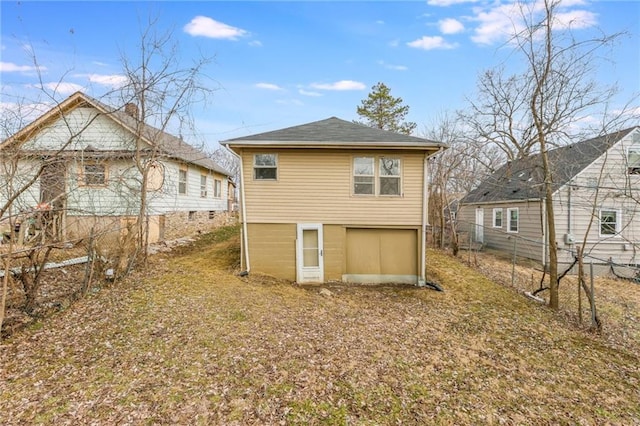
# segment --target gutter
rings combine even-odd
[[[240,189],[239,187],[240,193],[241,210],[242,228],[241,252],[244,253],[245,261],[245,270],[240,273],[241,276],[247,276],[250,270],[250,259],[248,245],[248,239],[246,215],[245,189],[244,180],[244,171],[242,157],[236,153],[227,145],[222,145],[239,161],[240,173],[239,179]]]

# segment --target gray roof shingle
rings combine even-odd
[[[258,144],[274,143],[291,146],[298,144],[337,145],[341,144],[358,145],[371,145],[387,143],[416,146],[432,147],[436,148],[445,145],[439,142],[413,136],[386,131],[347,121],[335,117],[331,117],[327,119],[281,129],[227,140],[222,142],[226,145],[243,144],[250,143]]]
[[[540,199],[543,195],[543,173],[540,153],[522,159],[508,162],[486,179],[476,188],[470,192],[461,200],[461,204],[480,203],[534,199]],[[627,129],[551,150],[548,153],[549,162],[551,166],[553,183],[552,187],[554,192],[566,183],[593,162],[617,142],[637,127],[632,127]]]

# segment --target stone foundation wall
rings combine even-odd
[[[164,232],[164,240],[170,240],[195,234],[209,232],[217,227],[235,224],[238,220],[237,212],[217,211],[193,211],[191,212],[178,212],[165,215]]]

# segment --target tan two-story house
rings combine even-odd
[[[419,284],[425,281],[425,239],[427,223],[427,158],[445,146],[440,142],[379,130],[332,117],[328,119],[274,131],[227,140],[222,143],[241,158],[240,209],[243,228],[242,243],[242,264],[247,271],[263,273],[301,283],[335,281],[366,283],[393,282]]]

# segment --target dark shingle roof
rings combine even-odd
[[[335,117],[277,130],[226,140],[221,143],[230,145],[239,144],[248,144],[264,145],[270,143],[290,146],[311,144],[324,145],[338,145],[342,144],[357,145],[372,145],[389,143],[414,146],[432,147],[436,148],[444,145],[442,143],[422,138],[382,130],[340,119]]]
[[[486,179],[475,189],[470,192],[461,200],[461,204],[476,203],[488,203],[502,201],[537,199],[543,197],[543,173],[540,153],[522,159],[508,162]],[[552,168],[553,192],[557,190],[593,162],[617,142],[637,127],[634,127],[555,149],[548,152],[549,162]]]

